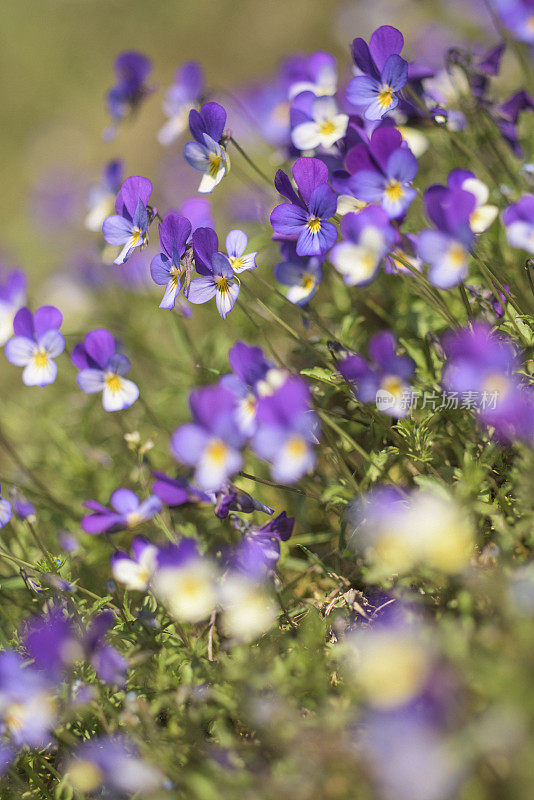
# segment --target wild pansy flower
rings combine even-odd
[[[349,509],[349,520],[352,528],[349,532],[348,543],[363,554],[373,566],[375,580],[396,574],[405,574],[417,567],[428,567],[447,574],[458,574],[466,568],[473,553],[474,538],[471,520],[453,498],[427,491],[415,489],[408,496],[394,487],[380,487],[355,501]]]
[[[524,250],[534,256],[534,194],[526,194],[521,197],[519,201],[507,207],[502,214],[502,219],[506,229],[506,237],[509,244],[513,247]]]
[[[157,566],[151,582],[155,595],[166,607],[171,615],[181,622],[196,623],[209,616],[216,606],[217,602],[216,584],[217,570],[209,558],[201,556],[194,540],[185,538],[178,543],[159,548]]]
[[[159,307],[166,309],[174,308],[176,297],[181,289],[181,279],[183,271],[181,260],[185,252],[188,241],[191,235],[192,227],[190,221],[176,212],[169,212],[159,227],[159,233],[161,252],[151,260],[150,269],[152,278],[156,284],[166,286],[164,296]]]
[[[282,67],[281,74],[286,85],[289,100],[304,92],[311,92],[317,96],[327,96],[336,94],[337,82],[337,74],[336,59],[329,53],[322,51],[318,51],[308,56],[299,55],[288,58]]]
[[[233,564],[223,577],[218,591],[219,601],[222,608],[221,624],[225,633],[238,641],[249,642],[270,629],[280,612],[274,600],[272,587],[266,580],[266,569],[262,569],[261,556],[256,560],[257,548],[253,543],[241,544],[240,551],[249,550],[248,556],[244,556],[239,562]]]
[[[372,336],[368,345],[368,352],[373,362],[369,363],[360,355],[351,355],[338,362],[338,369],[344,379],[354,385],[354,394],[361,403],[375,403],[380,411],[395,418],[407,417],[412,407],[409,398],[411,391],[410,381],[415,373],[415,364],[410,357],[396,355],[396,339],[390,331],[383,331]]]
[[[291,202],[276,206],[269,217],[275,234],[275,238],[296,242],[296,251],[299,256],[314,255],[321,255],[327,252],[337,239],[337,231],[335,225],[328,221],[336,212],[337,202],[336,192],[328,185],[328,166],[316,158],[301,157],[293,164],[292,171],[298,190],[298,195],[294,190],[286,173],[280,169],[275,176],[275,188]]]
[[[530,387],[523,386],[517,373],[521,365],[511,340],[493,333],[486,323],[477,322],[470,328],[462,329],[448,336],[443,343],[447,358],[443,374],[443,386],[445,390],[460,393],[465,397],[475,398],[473,403],[477,416],[482,423],[492,426],[498,439],[505,442],[517,439],[532,441],[534,437],[534,393]]]
[[[347,88],[347,99],[352,105],[364,108],[365,119],[378,120],[398,106],[398,93],[408,82],[408,63],[400,56],[404,43],[403,35],[397,29],[390,26],[381,26],[371,35],[369,45],[361,38],[356,38],[352,44],[352,54],[356,65],[362,74],[351,79]]]
[[[13,513],[11,503],[6,499],[0,496],[0,529],[6,526],[12,517]]]
[[[203,193],[212,191],[219,184],[229,168],[229,160],[226,150],[220,143],[226,122],[226,110],[214,101],[204,105],[199,111],[191,110],[189,117],[189,125],[191,133],[195,140],[187,143],[184,149],[184,156],[189,165],[198,171],[202,172],[203,176],[198,191]]]
[[[333,97],[317,97],[309,92],[305,92],[296,98],[291,110],[291,123],[292,127],[291,138],[293,145],[300,151],[314,150],[320,146],[329,150],[334,144],[345,136],[349,118],[347,114],[341,113]]]
[[[96,329],[87,334],[83,343],[79,343],[74,347],[71,357],[72,362],[80,371],[77,376],[78,386],[86,393],[95,393],[102,392],[102,403],[105,411],[113,411],[122,410],[131,406],[137,399],[139,395],[139,390],[135,383],[123,377],[130,371],[130,362],[128,358],[118,351],[118,343],[109,331],[102,329]]]
[[[27,279],[25,273],[21,270],[15,269],[6,272],[0,268],[0,346],[3,346],[9,338],[13,336],[13,321],[16,313],[24,304],[26,300],[26,295]]]
[[[104,239],[110,244],[123,247],[120,253],[114,261],[116,265],[124,264],[130,257],[136,247],[141,247],[147,244],[148,227],[152,219],[152,210],[147,206],[153,188],[150,180],[141,176],[131,176],[124,181],[115,200],[115,215],[110,216],[105,219],[102,228]]]
[[[295,521],[295,517],[287,517],[285,510],[264,525],[250,527],[246,532],[242,543],[245,547],[238,547],[236,554],[236,562],[246,569],[248,568],[250,547],[254,548],[254,561],[260,564],[260,568],[267,573],[273,572],[280,557],[280,542],[288,541],[292,534]]]
[[[64,336],[59,332],[63,319],[62,313],[55,306],[42,306],[36,310],[34,315],[26,306],[22,308],[16,313],[13,323],[13,328],[15,336],[6,343],[5,352],[6,357],[13,365],[25,367],[22,378],[25,385],[42,387],[55,381],[57,374],[57,366],[54,360],[63,352],[65,345]]]
[[[380,267],[381,262],[393,246],[396,240],[396,233],[390,223],[388,215],[382,208],[374,206],[363,209],[357,213],[348,213],[341,220],[340,228],[343,240],[334,247],[330,255],[330,259],[335,268],[343,277],[344,282],[348,285],[366,286],[373,281]]]
[[[167,89],[163,103],[163,110],[168,120],[158,132],[158,141],[163,145],[169,145],[187,129],[190,111],[197,106],[204,90],[204,76],[202,68],[196,61],[185,62],[176,72],[173,85]]]
[[[297,256],[295,242],[281,242],[280,247],[281,255],[284,260],[276,264],[273,269],[274,276],[277,281],[287,287],[286,296],[289,301],[299,306],[305,306],[313,298],[322,279],[323,273],[321,265],[323,258],[318,256]]]
[[[18,654],[8,649],[0,653],[0,732],[18,747],[27,746],[34,748],[43,748],[51,743],[54,727],[57,721],[57,705],[54,695],[57,688],[45,676],[32,666],[26,665]]]
[[[101,232],[104,220],[113,213],[115,199],[122,183],[123,167],[123,162],[120,160],[112,160],[105,166],[100,183],[90,189],[88,197],[88,213],[85,220],[85,227],[89,230],[95,232]]]
[[[195,467],[195,482],[201,490],[215,491],[221,488],[233,474],[240,470],[242,464],[241,449],[245,437],[239,430],[235,421],[235,399],[233,394],[222,386],[210,386],[193,391],[190,396],[190,407],[194,422],[183,425],[176,429],[172,435],[170,445],[172,455],[184,464]]]
[[[303,379],[297,376],[290,376],[274,393],[260,399],[257,409],[258,427],[252,441],[252,446],[256,454],[271,464],[271,474],[275,480],[284,483],[293,483],[312,470],[315,463],[314,445],[318,443],[319,424],[316,416],[311,407],[311,400],[308,388]]]
[[[226,246],[227,256],[233,271],[237,274],[247,270],[255,269],[257,265],[255,259],[257,255],[257,251],[250,253],[245,253],[248,242],[248,238],[242,230],[236,229],[229,232],[226,238]]]
[[[220,315],[224,320],[233,308],[238,297],[240,288],[228,258],[218,251],[218,239],[216,234],[211,228],[198,228],[193,235],[193,250],[195,258],[195,266],[201,277],[192,280],[186,297],[192,304],[203,304],[215,297],[217,308]]]
[[[114,552],[111,558],[111,569],[113,577],[117,582],[125,585],[128,590],[143,591],[147,590],[150,580],[156,568],[158,548],[143,536],[136,536],[131,543],[131,555],[119,550]]]
[[[134,492],[126,488],[119,488],[112,493],[110,500],[111,509],[94,500],[85,501],[84,506],[94,512],[82,518],[81,527],[85,532],[93,535],[107,532],[111,533],[126,529],[132,529],[152,518],[162,510],[162,504],[159,498],[152,494],[142,502]]]
[[[448,187],[453,190],[461,189],[470,193],[475,197],[475,209],[470,213],[469,222],[471,229],[476,235],[486,231],[491,225],[498,215],[498,207],[487,202],[489,198],[489,190],[486,184],[476,178],[475,174],[468,170],[456,169],[451,171],[448,177]]]
[[[108,790],[115,796],[127,796],[151,794],[159,788],[163,781],[163,775],[158,769],[141,758],[135,744],[122,736],[105,736],[92,738],[83,742],[76,750],[67,765],[66,771],[68,782],[76,792],[95,796],[95,791],[102,797]]]
[[[430,265],[428,280],[439,289],[447,289],[459,285],[467,276],[469,253],[474,239],[470,219],[476,207],[476,199],[473,193],[460,189],[453,190],[443,186],[435,185],[426,190],[424,197],[427,215],[435,225],[438,230],[424,230],[417,235],[417,255],[426,263]]]
[[[123,119],[136,108],[149,91],[145,83],[152,69],[152,63],[146,56],[138,52],[133,51],[120,54],[115,61],[114,67],[117,77],[117,82],[107,94],[107,106],[109,114],[116,122]]]
[[[359,144],[351,152],[352,164],[358,159],[362,164],[347,181],[347,188],[357,199],[366,203],[376,203],[381,205],[391,219],[395,219],[403,216],[415,198],[417,193],[411,186],[418,169],[417,160],[409,148],[403,141],[401,134],[397,129],[389,127],[376,128],[371,137],[368,147]]]
[[[287,376],[286,372],[275,367],[265,356],[260,347],[253,347],[239,341],[230,350],[228,356],[232,374],[223,375],[219,381],[219,385],[230,391],[235,397],[236,405],[234,414],[237,426],[244,435],[249,436],[255,432],[256,426],[256,413],[258,398],[270,394],[281,385]]]

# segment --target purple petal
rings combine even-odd
[[[393,54],[400,54],[404,44],[404,40],[401,32],[392,26],[384,25],[375,30],[371,36],[369,42],[369,49],[372,57],[379,71],[382,72],[389,57]]]
[[[59,330],[63,320],[63,315],[55,306],[42,306],[35,311],[34,318],[34,324],[35,336],[38,341],[47,330]]]
[[[356,198],[369,203],[380,203],[383,198],[386,180],[380,172],[366,170],[355,173],[349,180],[349,187],[351,192]]]
[[[198,425],[192,423],[188,423],[175,430],[170,439],[170,448],[172,455],[183,463],[189,466],[193,466],[197,464],[201,457],[209,437],[205,430]]]
[[[378,80],[380,76],[379,71],[372,58],[369,47],[363,38],[358,37],[353,40],[351,47],[352,55],[355,63],[362,73]]]
[[[309,213],[321,219],[329,219],[336,213],[337,203],[337,196],[333,189],[327,184],[321,184],[314,189],[309,200]]]
[[[274,184],[278,192],[285,197],[292,203],[298,206],[304,207],[304,204],[293,188],[290,180],[287,174],[282,170],[278,170],[275,176]]]
[[[200,277],[192,280],[189,287],[189,291],[187,298],[192,304],[202,304],[210,300],[215,296],[217,289],[215,282],[211,276],[207,276],[205,277]]]
[[[271,226],[276,233],[289,238],[297,238],[300,234],[307,221],[308,215],[304,208],[290,203],[284,203],[274,208],[270,216]]]
[[[212,258],[214,253],[218,251],[219,245],[217,234],[212,228],[206,228],[202,227],[196,229],[193,234],[192,239],[196,270],[200,275],[210,275],[212,272]]]
[[[122,377],[128,373],[131,367],[129,359],[124,355],[120,353],[113,353],[106,365],[106,369]]]
[[[13,325],[14,334],[17,336],[33,339],[35,335],[34,330],[33,316],[31,311],[26,306],[18,310],[14,318]]]
[[[137,495],[132,491],[126,488],[119,488],[113,492],[110,499],[110,503],[113,509],[121,514],[127,514],[137,510],[140,504],[140,501]]]
[[[81,527],[86,533],[94,535],[102,533],[117,525],[120,525],[122,521],[122,515],[111,512],[113,511],[106,510],[107,513],[98,513],[87,515],[81,519]]]
[[[95,329],[87,334],[84,341],[84,346],[87,354],[97,365],[103,369],[107,366],[109,360],[116,351],[116,343],[114,338],[110,332],[105,329]]]
[[[185,250],[186,244],[191,234],[191,222],[183,216],[175,212],[168,213],[159,227],[159,235],[162,248],[172,261],[174,252],[181,258]]]
[[[316,158],[308,157],[302,157],[296,160],[292,169],[294,179],[305,202],[307,204],[315,188],[328,181],[328,168],[325,163]]]
[[[403,183],[413,181],[417,173],[418,165],[417,159],[408,148],[402,147],[392,153],[388,161],[387,172],[389,178],[393,178]]]
[[[322,222],[320,230],[316,233],[312,233],[308,227],[304,228],[297,242],[297,254],[302,256],[307,255],[321,255],[327,252],[337,240],[337,228],[332,223],[326,222]]]
[[[113,215],[105,219],[102,227],[102,231],[105,241],[112,245],[117,246],[123,245],[130,239],[133,225],[131,221],[119,215]]]
[[[150,198],[153,188],[151,181],[145,177],[139,176],[131,176],[124,181],[117,195],[115,203],[115,208],[116,214],[133,220],[139,201],[146,207]]]
[[[50,358],[55,358],[63,352],[65,347],[65,341],[63,336],[57,329],[49,329],[42,336],[38,338],[38,345],[44,348]]]
[[[153,258],[150,265],[150,270],[151,276],[154,282],[159,285],[166,285],[170,279],[170,268],[173,262],[165,255],[160,253]]]
[[[178,483],[178,481],[174,481],[171,479],[155,481],[152,486],[153,492],[159,497],[162,502],[171,507],[179,506],[189,501],[189,493],[186,488]]]
[[[395,92],[400,90],[406,85],[408,77],[408,63],[398,55],[391,55],[386,62],[382,74],[382,81]]]
[[[376,79],[365,75],[353,77],[347,87],[347,100],[352,104],[356,106],[367,106],[376,100],[380,89],[380,84]]]
[[[104,372],[97,369],[82,369],[76,377],[77,384],[83,392],[91,394],[92,393],[96,393],[102,391],[105,385]]]

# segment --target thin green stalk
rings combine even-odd
[[[321,502],[321,496],[294,486],[290,486],[274,482],[261,478],[259,478],[241,470],[238,474],[245,478],[264,485],[305,496]]]
[[[233,137],[230,137],[229,140],[238,151],[240,154],[257,174],[272,188],[274,187],[274,181],[265,174],[255,163]]]

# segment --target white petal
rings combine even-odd
[[[345,276],[345,280],[348,285],[357,285],[365,282],[371,280],[378,267],[379,261],[376,251],[367,247],[346,242],[342,242],[333,249],[331,256],[331,260],[334,266],[339,272]]]
[[[137,563],[133,560],[128,558],[118,558],[112,562],[112,572],[114,579],[120,583],[125,584],[128,589],[133,590],[142,591],[146,590],[151,573],[148,568]]]
[[[6,356],[11,363],[17,366],[26,366],[31,360],[37,348],[36,342],[24,336],[17,336],[9,340],[6,346]]]
[[[492,225],[498,214],[498,207],[493,205],[479,205],[470,216],[470,224],[471,228],[474,233],[481,233],[487,230]]]
[[[339,195],[337,205],[336,213],[340,215],[344,215],[350,212],[354,212],[356,213],[366,207],[367,203],[356,198],[350,195]]]
[[[139,395],[139,389],[133,382],[121,377],[116,376],[118,385],[117,388],[111,388],[106,384],[103,390],[103,406],[106,411],[112,411],[121,410],[130,407],[137,399]]]
[[[54,361],[48,357],[43,365],[40,355],[38,357],[37,364],[34,356],[23,371],[22,379],[25,385],[32,386],[32,385],[43,386],[54,382],[57,375],[58,368]]]
[[[187,127],[187,116],[183,114],[179,114],[172,117],[164,124],[157,134],[157,139],[161,145],[168,146],[185,131]]]
[[[487,186],[481,181],[475,178],[467,178],[462,184],[462,189],[469,192],[475,196],[478,206],[485,204],[489,198],[489,191]]]
[[[524,221],[515,221],[506,230],[507,239],[510,245],[517,248],[523,249],[532,254],[534,254],[534,226],[531,224]]]
[[[103,223],[106,218],[114,213],[114,195],[109,194],[101,198],[89,211],[85,219],[85,228],[93,232],[101,232]]]
[[[397,126],[398,131],[400,132],[403,139],[408,145],[411,151],[416,158],[420,158],[425,153],[429,146],[429,140],[427,136],[417,129],[405,126]]]
[[[319,132],[319,127],[317,123],[312,121],[299,124],[293,130],[291,134],[292,141],[295,147],[302,151],[313,150],[321,144],[321,136]]]

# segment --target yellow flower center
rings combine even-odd
[[[404,190],[401,183],[397,179],[392,179],[386,184],[385,189],[385,193],[386,197],[391,203],[395,203],[401,200],[404,194]]]
[[[122,384],[120,376],[114,373],[108,373],[105,377],[105,384],[108,389],[113,393],[118,393],[121,389]]]
[[[71,764],[68,773],[70,782],[76,791],[85,793],[92,792],[99,787],[104,777],[102,772],[93,762],[86,760],[77,760]]]
[[[222,276],[216,276],[214,280],[215,280],[216,285],[219,292],[226,293],[229,291],[229,285],[226,277]]]
[[[230,256],[229,258],[230,264],[233,270],[236,271],[243,268],[244,264],[244,261],[242,257],[240,257]]]
[[[465,263],[466,254],[465,249],[459,244],[452,244],[448,251],[448,257],[450,262],[453,267],[460,267]]]
[[[315,284],[315,277],[308,273],[304,273],[301,284],[303,289],[307,291],[311,291]]]
[[[45,368],[48,364],[48,355],[44,348],[39,348],[35,353],[33,357],[35,368]]]
[[[318,124],[319,132],[323,135],[329,136],[335,133],[335,127],[334,123],[330,120],[325,120]]]
[[[206,457],[211,463],[217,466],[222,466],[226,459],[228,451],[227,445],[221,439],[214,439],[209,444],[206,450]]]
[[[172,266],[170,270],[171,280],[173,288],[176,288],[179,282],[181,274],[181,271],[174,266]]]
[[[307,226],[312,234],[315,234],[319,232],[321,228],[321,222],[320,218],[316,217],[310,217],[307,222]]]
[[[386,376],[382,382],[381,387],[382,389],[387,391],[391,394],[396,397],[400,397],[402,394],[404,386],[401,380],[396,376]]]
[[[222,157],[214,153],[209,153],[209,160],[208,173],[210,177],[214,178],[216,177],[221,165]]]
[[[7,727],[12,731],[19,731],[22,727],[23,722],[24,708],[23,704],[14,702],[6,710],[4,717]]]
[[[291,458],[296,460],[304,457],[307,451],[306,442],[301,437],[295,436],[289,439],[287,443],[287,452],[290,457]]]
[[[489,394],[495,395],[500,399],[504,398],[510,388],[510,382],[508,378],[501,373],[492,373],[483,381],[483,390]]]
[[[386,108],[390,106],[392,102],[393,96],[393,90],[391,86],[387,85],[383,85],[380,89],[378,95],[378,99],[379,103],[382,108]]]
[[[137,245],[142,237],[142,231],[138,227],[134,227],[131,233],[132,245]]]
[[[127,514],[126,519],[127,524],[128,528],[133,528],[140,524],[143,520],[143,516],[137,511],[134,511]]]

